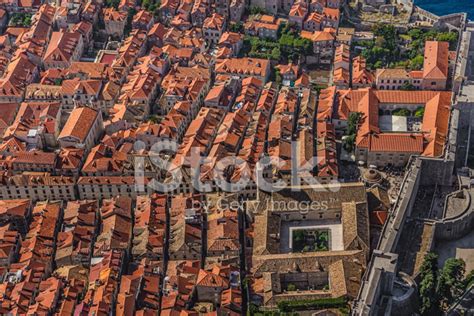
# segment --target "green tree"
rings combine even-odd
[[[424,56],[422,55],[418,55],[416,56],[410,60],[410,68],[413,70],[420,70],[423,68],[424,60]]]
[[[261,8],[257,6],[251,6],[250,9],[250,13],[251,15],[262,14],[266,14],[266,13],[265,9]]]
[[[438,267],[438,263],[437,265],[438,258],[437,254],[436,254],[432,252],[428,252],[424,257],[424,259],[421,265],[419,271],[421,279],[422,278],[426,275],[432,273],[436,274]]]
[[[373,68],[375,69],[379,69],[383,67],[383,65],[382,61],[379,61],[375,62],[375,63]]]
[[[32,15],[28,13],[22,13],[13,13],[10,19],[10,24],[14,26],[23,27],[30,27],[31,25],[31,19]]]
[[[295,230],[293,233],[293,237],[295,242],[300,242],[304,241],[304,238],[305,234],[303,230]]]
[[[120,5],[120,0],[106,0],[105,2],[105,6],[108,7],[112,7],[116,9],[118,9],[119,3]]]
[[[31,15],[28,14],[24,16],[23,23],[24,26],[30,26],[31,24]]]
[[[281,86],[282,82],[282,77],[279,70],[277,69],[275,72],[275,81],[278,86]]]
[[[248,314],[250,315],[254,315],[258,313],[259,311],[259,307],[256,305],[252,303],[250,303],[248,307]]]
[[[390,51],[382,46],[375,45],[375,42],[370,43],[362,52],[361,55],[366,59],[368,67],[372,69],[382,68],[383,66],[388,64],[391,58],[390,56]]]
[[[421,281],[419,286],[420,300],[421,298],[420,307],[420,314],[423,315],[438,314],[439,309],[438,305],[438,301],[436,293],[436,274],[430,273],[425,276]]]
[[[445,41],[450,43],[450,49],[454,50],[458,41],[458,36],[459,36],[457,32],[443,32],[445,33],[440,33],[436,35],[436,40],[439,41]]]
[[[318,235],[319,240],[323,242],[327,242],[329,238],[328,233],[329,232],[323,231]]]
[[[293,35],[296,33],[290,24],[286,23],[282,23],[282,24],[279,29],[278,36],[279,37],[280,37],[284,34]]]
[[[398,109],[397,109],[392,112],[392,115],[397,116],[403,116],[407,117],[411,115],[411,113],[408,109],[402,108]]]
[[[132,23],[134,15],[138,12],[133,8],[129,8],[128,10],[127,21],[125,26],[124,31],[125,36],[128,36],[132,28]]]
[[[415,117],[422,118],[424,116],[425,108],[423,107],[418,107],[415,112],[414,115]]]
[[[343,147],[347,152],[351,152],[355,149],[354,148],[356,137],[357,130],[360,119],[362,115],[360,112],[351,112],[349,115],[347,131],[346,130],[346,135],[348,135],[344,140]]]
[[[328,251],[329,249],[327,244],[320,244],[320,250],[323,251]]]
[[[306,55],[311,53],[312,47],[312,43],[308,40],[304,38],[299,37],[295,37],[293,41],[293,47],[299,54]]]
[[[277,47],[276,47],[272,49],[271,55],[271,59],[278,61],[279,61],[281,56],[280,49]]]
[[[356,135],[354,134],[346,137],[343,144],[343,148],[348,152],[352,152],[354,148],[356,137]]]
[[[143,0],[141,4],[142,7],[146,10],[148,10],[148,8],[150,5],[150,0]]]
[[[236,22],[238,23],[234,23],[230,24],[229,30],[232,32],[241,33],[245,32],[244,31],[244,24],[243,26],[242,22]]]
[[[423,33],[421,29],[417,28],[413,28],[408,31],[408,35],[410,36],[412,40],[420,39],[423,35]]]
[[[470,284],[474,281],[474,271],[471,271],[465,278],[465,262],[461,259],[451,258],[447,260],[441,270],[438,269],[437,262],[438,258],[436,254],[432,253],[428,253],[425,257],[420,269],[420,280],[419,287],[420,307],[419,311],[421,315],[440,315],[462,295]]]
[[[404,60],[400,61],[392,63],[393,64],[393,68],[409,68],[410,62],[409,60]]]
[[[438,256],[434,253],[430,252],[425,255],[424,260],[420,268],[420,278],[421,280],[419,288],[420,301],[420,314],[423,315],[437,314],[439,311],[439,301],[438,297],[436,293],[437,275],[438,266],[437,264]]]
[[[279,42],[281,55],[285,60],[295,59],[295,54],[299,54],[294,50],[294,41],[295,39],[293,35],[285,33],[280,37]]]
[[[348,125],[347,134],[350,135],[355,135],[357,131],[357,129],[360,119],[362,115],[360,112],[352,112],[349,114]]]
[[[291,49],[292,45],[293,47],[294,38],[292,35],[288,34],[282,34],[282,35],[279,40],[279,44],[284,48]]]
[[[463,280],[465,272],[465,262],[461,259],[453,258],[449,258],[445,263],[442,270],[440,272],[438,281],[437,292],[440,298],[440,302],[442,307],[451,305],[459,296],[461,296],[464,290],[464,285]]]
[[[373,29],[374,35],[379,36],[386,38],[396,38],[397,32],[395,26],[391,24],[381,23],[377,23],[379,24],[374,25]]]
[[[296,286],[295,285],[290,283],[290,284],[287,285],[287,291],[294,291],[296,290]]]

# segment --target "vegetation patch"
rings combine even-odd
[[[231,22],[229,26],[229,31],[231,32],[240,33],[244,33],[244,26],[242,22]]]
[[[120,0],[105,0],[105,6],[108,7],[112,7],[116,9],[118,9],[120,2]]]
[[[420,306],[419,313],[422,315],[441,315],[455,302],[459,299],[469,286],[473,284],[474,280],[474,269],[465,278],[465,262],[461,259],[451,258],[447,260],[442,268],[438,268],[438,256],[434,253],[428,253],[425,257],[420,270],[419,296],[420,300]]]
[[[373,27],[373,32],[375,36],[375,40],[361,42],[359,45],[363,47],[361,54],[367,61],[367,66],[369,69],[390,68],[405,68],[411,70],[418,70],[422,69],[424,61],[424,50],[425,42],[432,40],[449,42],[451,51],[455,49],[458,39],[458,32],[441,32],[434,30],[411,29],[406,33],[400,33],[393,25],[385,24],[378,24]]]
[[[127,37],[128,37],[132,29],[132,24],[133,18],[134,16],[137,12],[135,8],[129,8],[128,11],[127,15],[127,19],[126,24],[124,28],[124,36]]]
[[[394,110],[392,113],[393,116],[402,116],[406,117],[411,116],[411,112],[407,109],[403,108],[401,108]]]
[[[142,3],[142,7],[147,11],[151,13],[156,17],[158,16],[158,10],[161,5],[161,2],[158,0],[143,0]]]
[[[296,291],[297,288],[295,287],[297,286],[291,283],[289,285],[288,283],[286,290],[289,291]]]
[[[297,31],[286,25],[283,25],[278,35],[278,40],[269,39],[265,39],[255,36],[245,36],[244,43],[241,55],[256,58],[271,59],[282,63],[295,62],[302,56],[310,55],[312,51],[312,45],[311,41],[300,37]]]
[[[358,126],[361,118],[362,117],[362,113],[358,112],[351,112],[349,116],[348,123],[348,127],[346,132],[346,136],[348,136],[344,139],[343,148],[348,152],[352,152],[354,149],[357,131]]]
[[[10,19],[9,25],[11,26],[20,27],[29,27],[31,26],[31,22],[32,14],[26,13],[13,13]]]
[[[329,251],[329,230],[311,229],[299,229],[292,232],[292,238],[293,252],[306,252],[325,251]]]
[[[415,111],[414,116],[418,118],[423,118],[425,110],[425,108],[423,107],[418,107]]]
[[[263,15],[267,14],[266,10],[260,7],[256,6],[251,6],[248,13],[250,13],[250,15],[256,15],[260,14]]]
[[[346,307],[347,303],[347,299],[344,297],[337,298],[329,298],[310,300],[298,300],[278,302],[278,306],[279,310],[283,312],[290,312],[302,310],[318,309],[331,308],[341,308]]]
[[[262,39],[258,37],[254,36],[245,36],[244,41],[244,51],[245,49],[244,55],[255,58],[261,58],[268,59],[279,60],[281,55],[279,43],[268,39]]]

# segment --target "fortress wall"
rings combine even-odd
[[[433,158],[422,157],[418,158],[422,161],[422,165],[420,169],[420,178],[421,176],[420,185],[432,185],[451,186],[453,182],[454,165],[454,161],[450,160],[446,160],[438,158]]]
[[[466,201],[465,209],[459,211],[458,215],[450,218],[446,218],[436,222],[435,225],[435,239],[444,240],[453,240],[458,239],[463,237],[470,232],[471,232],[474,226],[474,199],[473,195],[474,191],[473,189],[469,190],[466,190],[455,192],[450,196],[455,196],[460,194],[464,194]]]

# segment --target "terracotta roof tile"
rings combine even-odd
[[[95,110],[91,108],[87,107],[81,107],[73,109],[68,119],[59,136],[59,138],[66,137],[71,137],[76,138],[79,142],[83,142],[86,138],[92,127],[99,113]]]
[[[425,44],[425,52],[423,70],[423,77],[429,79],[446,79],[448,75],[448,65],[449,43],[447,42],[427,41]]]

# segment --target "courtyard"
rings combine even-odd
[[[329,251],[329,241],[330,231],[326,229],[323,230],[319,229],[306,229],[301,229],[293,230],[292,235],[292,248],[293,252],[301,252],[324,251]]]
[[[332,251],[340,251],[344,250],[343,245],[343,234],[341,221],[324,219],[325,220],[305,220],[304,222],[288,221],[281,221],[280,244],[280,250],[282,253],[301,252]]]
[[[422,118],[411,116],[387,115],[379,115],[379,127],[382,132],[420,132],[422,127]]]

